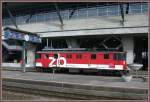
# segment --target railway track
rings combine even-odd
[[[3,90],[6,90],[19,91],[26,92],[24,91],[30,92],[30,91],[36,94],[43,93],[43,95],[50,94],[52,92],[68,96],[74,95],[77,97],[82,97],[79,99],[98,99],[95,97],[105,97],[117,99],[120,97],[120,99],[145,99],[148,91],[147,88],[147,82],[144,82],[140,79],[132,78],[134,79],[130,82],[123,82],[120,77],[116,77],[102,76],[101,77],[94,75],[75,75],[59,74],[55,74],[55,76],[51,73],[45,73],[29,72],[23,73],[19,71],[4,71],[2,72],[3,80],[2,79]]]
[[[71,74],[86,75],[101,76],[113,76],[120,77],[121,76],[120,72],[114,72],[116,73],[109,71],[103,71],[105,70],[101,71],[89,72],[80,71],[79,73],[73,73],[69,72],[67,68],[66,69],[64,68],[65,69],[60,69],[55,71],[55,73],[56,73],[60,74],[58,73],[65,74]],[[47,73],[51,73],[54,71],[51,69],[41,69],[43,68],[39,69],[36,69],[36,70],[32,68],[32,70],[29,70],[28,68],[27,72],[34,72]],[[22,71],[21,68],[3,68],[4,72],[5,70],[8,71]],[[141,70],[136,73],[140,76],[148,76],[148,71],[143,71]],[[136,75],[135,71],[129,71],[129,75],[130,74],[134,76]]]
[[[26,80],[10,79],[4,79],[3,82],[3,90],[18,92],[22,93],[38,95],[43,96],[49,97],[52,96],[63,97],[71,99],[89,100],[102,99],[108,99],[115,100],[119,99],[123,100],[134,99],[146,99],[147,90],[143,89],[127,89],[121,88],[96,86],[78,85],[64,83],[42,82]],[[111,94],[111,96],[108,95]],[[57,85],[54,85],[55,84]],[[70,91],[71,90],[73,91]]]

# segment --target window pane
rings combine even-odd
[[[60,12],[62,19],[67,20],[68,18],[68,12],[70,11],[66,10],[64,11],[62,11]]]
[[[96,54],[92,54],[91,57],[91,59],[96,59]]]
[[[22,15],[19,19],[18,25],[19,24],[24,24],[25,22],[25,20],[23,16]]]
[[[2,26],[6,25],[5,24],[5,19],[2,19]]]
[[[50,55],[46,54],[44,56],[45,59],[49,58],[49,56]]]
[[[83,58],[82,57],[82,55],[81,54],[77,54],[77,56],[75,56],[79,59]]]
[[[15,17],[16,19],[16,23],[19,24],[20,24],[20,17]]]
[[[7,17],[5,24],[8,25],[12,25],[12,23],[10,19],[8,18]]]
[[[56,59],[58,58],[58,54],[56,52],[54,55],[55,60]]]
[[[104,7],[98,7],[98,15],[101,16],[106,16],[107,14],[107,7],[106,6]]]
[[[51,15],[52,14],[48,13],[43,14],[45,15],[45,20],[46,22],[51,20],[52,18],[51,19]]]
[[[36,23],[36,15],[32,15],[32,17],[30,19],[30,23]]]
[[[71,54],[67,54],[66,58],[67,57],[68,58],[72,58],[72,55]]]
[[[49,15],[51,15],[52,20],[58,20],[59,19],[57,13],[55,12],[53,12]]]
[[[134,4],[130,4],[130,9],[139,9],[140,11],[141,7],[141,3],[136,3]]]
[[[95,7],[91,7],[93,8],[88,8],[88,17],[93,17],[97,16],[97,8]]]
[[[124,53],[115,53],[114,56],[114,60],[125,60],[126,58],[126,54]]]
[[[108,6],[108,15],[118,15],[119,11],[118,9],[118,5],[113,5],[115,6]]]
[[[137,4],[130,4],[130,8],[129,13],[140,13],[141,11],[141,4],[139,3],[135,3]]]
[[[148,12],[148,3],[142,3],[142,11],[143,13]]]
[[[71,17],[71,19],[73,19],[77,18],[77,11],[76,9]],[[73,9],[69,10],[69,17],[70,15],[71,14],[73,10],[71,10]]]
[[[104,59],[109,59],[109,54],[104,54]]]
[[[78,18],[85,18],[87,15],[87,10],[85,9],[79,9],[78,12]]]
[[[26,24],[26,20],[29,18],[29,15],[24,15],[26,16],[20,16],[22,17],[21,22],[22,24]]]
[[[44,19],[43,14],[37,14],[37,21],[39,22],[44,21]]]

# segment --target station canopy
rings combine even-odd
[[[23,41],[35,43],[41,43],[42,39],[41,41],[40,35],[39,37],[37,34],[29,32],[16,29],[12,28],[10,28],[6,27],[8,28],[4,28],[4,38],[7,39],[11,39]]]

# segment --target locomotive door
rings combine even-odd
[[[97,54],[95,53],[91,53],[90,60],[90,62],[89,67],[92,68],[97,68],[98,67],[97,60]]]
[[[76,56],[76,62],[74,63],[79,64],[84,64],[80,61],[82,61],[82,54],[81,53],[77,53]]]
[[[88,53],[77,53],[76,56],[76,62],[74,63],[76,63],[78,68],[89,68],[89,66],[87,65],[89,65],[88,61],[89,63],[88,59],[89,61]]]

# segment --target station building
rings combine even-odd
[[[61,49],[62,48],[79,48],[100,49],[106,51],[127,51],[127,57],[126,59],[128,64],[133,63],[141,63],[145,66],[141,70],[147,70],[148,54],[147,56],[148,50],[148,2],[121,3],[109,2],[97,2],[93,3],[89,2],[85,3],[78,2],[72,3],[31,3],[23,3],[15,2],[13,3],[9,2],[7,3],[3,3],[3,28],[7,28],[7,27],[11,28],[30,32],[35,33],[42,38],[42,43],[37,45],[36,46],[36,51],[46,49],[57,48]],[[22,47],[22,42],[14,40],[8,40],[3,38],[2,46],[3,48],[3,62],[14,62],[14,59],[17,59],[17,63],[21,57],[21,50],[17,50],[20,48],[12,48],[14,50],[10,50],[12,45],[17,46]],[[33,46],[34,44],[30,45]],[[27,59],[30,60],[30,58]]]

